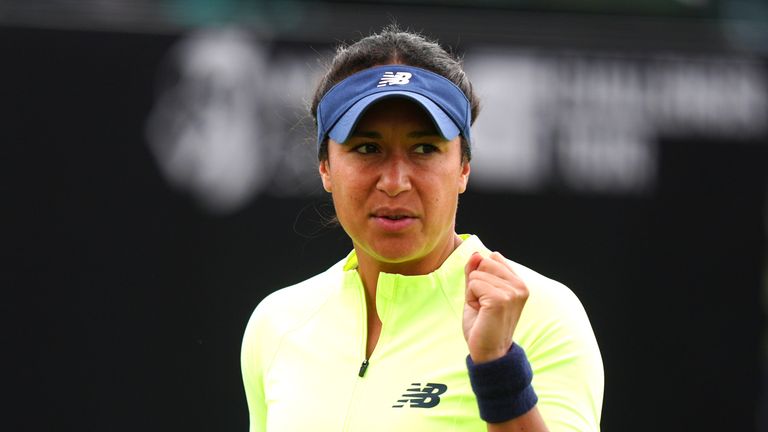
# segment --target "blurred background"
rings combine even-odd
[[[321,71],[338,43],[355,40],[393,22],[433,37],[460,54],[485,106],[474,128],[473,174],[459,208],[458,231],[478,234],[489,247],[568,285],[581,299],[590,317],[604,357],[606,380],[602,427],[606,431],[768,431],[766,324],[768,169],[768,4],[762,0],[479,0],[363,1],[155,0],[3,0],[0,6],[0,167],[3,207],[0,317],[4,400],[0,429],[8,431],[246,431],[247,411],[239,373],[239,350],[243,327],[256,304],[268,293],[322,271],[340,259],[352,247],[341,230],[324,223],[333,210],[317,178],[312,124],[305,109]]]

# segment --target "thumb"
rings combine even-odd
[[[482,254],[476,252],[471,255],[465,267],[465,285],[468,280],[470,273],[478,268],[483,259]]]

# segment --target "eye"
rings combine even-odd
[[[358,153],[365,154],[377,153],[379,150],[378,146],[374,143],[363,143],[353,148],[353,151]]]
[[[419,144],[414,147],[414,149],[415,153],[422,154],[427,154],[439,151],[438,147],[432,144],[425,143],[423,144]]]

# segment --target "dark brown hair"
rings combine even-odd
[[[472,124],[480,111],[479,100],[473,91],[471,83],[462,68],[461,60],[441,47],[437,42],[428,39],[420,34],[401,30],[394,24],[386,27],[379,33],[364,38],[350,45],[339,46],[326,74],[321,79],[316,89],[310,109],[313,120],[317,126],[316,114],[318,105],[323,96],[336,84],[355,73],[378,65],[393,64],[403,64],[429,70],[442,76],[456,84],[464,93],[470,102]],[[467,161],[471,160],[471,148],[463,135],[461,141],[463,160]],[[327,137],[321,144],[318,150],[318,160],[326,160],[328,156]]]

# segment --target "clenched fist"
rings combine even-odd
[[[513,334],[528,296],[528,290],[525,284],[514,272],[500,253],[494,252],[484,259],[478,252],[471,256],[465,268],[466,280],[466,290],[463,317],[463,332],[469,348],[469,352],[473,362],[480,363],[497,359],[505,355],[511,346]]]

